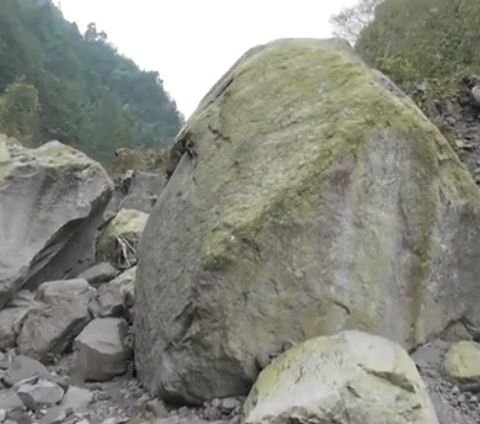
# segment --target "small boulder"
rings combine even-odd
[[[16,340],[21,328],[23,322],[29,312],[30,308],[7,308],[0,311],[0,350],[6,350],[14,348],[16,344]]]
[[[68,410],[62,407],[56,406],[47,410],[40,422],[40,424],[63,424],[67,418],[68,416]]]
[[[90,308],[95,310],[97,315],[101,317],[122,317],[129,318],[128,310],[133,306],[134,296],[134,283],[136,271],[136,266],[126,271],[109,283],[101,286],[98,290],[95,300],[95,305]]]
[[[65,409],[71,409],[74,413],[86,411],[93,400],[93,394],[90,390],[83,388],[75,386],[68,387],[68,389],[62,401],[61,406]]]
[[[124,374],[127,370],[127,365],[131,353],[125,342],[125,338],[127,334],[127,324],[124,319],[114,318],[99,318],[91,322],[81,333],[75,340],[74,344],[75,348],[75,358],[74,365],[75,369],[85,381],[107,381],[116,376]]]
[[[474,101],[476,106],[480,106],[480,87],[479,85],[475,85],[471,90],[472,97]]]
[[[279,357],[263,370],[250,393],[244,408],[245,424],[285,424],[293,422],[342,423],[350,422],[376,424],[438,424],[436,414],[424,384],[407,352],[398,345],[384,338],[357,331],[344,331],[335,336],[315,338],[294,347]]]
[[[32,310],[28,313],[17,341],[20,352],[43,362],[50,362],[57,355],[64,353],[71,344],[73,340],[88,323],[91,319],[88,306],[96,290],[90,286],[87,280],[78,280],[56,281],[42,284],[38,289],[37,298],[41,302],[40,306]]]
[[[165,176],[160,172],[144,172],[137,170],[129,170],[123,174],[114,179],[115,187],[112,197],[105,214],[108,217],[114,216],[121,208],[128,209],[135,209],[146,213],[150,213],[155,205],[158,197],[166,182]]]
[[[17,395],[21,398],[26,407],[34,411],[55,406],[61,401],[64,395],[63,389],[58,385],[47,380],[40,379],[34,383],[30,383],[22,384],[17,391]]]
[[[12,386],[19,382],[37,377],[47,379],[51,376],[47,368],[37,360],[21,355],[15,357],[6,371],[3,377],[4,383],[8,386]]]
[[[480,382],[480,344],[472,341],[462,341],[452,345],[447,352],[444,363],[446,372],[449,377],[456,380],[467,381],[476,380]]]
[[[106,227],[99,240],[97,247],[97,255],[99,260],[110,262],[120,269],[127,269],[133,267],[137,262],[137,246],[143,233],[149,215],[143,212],[132,209],[121,209],[116,216]]]
[[[119,271],[115,268],[108,262],[104,262],[97,264],[85,271],[80,274],[77,278],[86,280],[91,286],[97,287],[104,283],[111,281],[119,275]]]
[[[6,391],[4,392],[0,392],[0,410],[5,411],[7,415],[13,411],[21,411],[25,409],[24,405],[22,401],[18,395],[13,391]]]

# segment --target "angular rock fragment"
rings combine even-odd
[[[0,410],[5,411],[6,416],[13,411],[21,411],[25,409],[25,407],[22,401],[18,395],[13,391],[7,391],[3,392],[0,392]]]
[[[22,400],[26,407],[34,411],[55,406],[62,400],[64,393],[63,389],[58,385],[47,380],[39,379],[37,382],[23,384],[17,389],[17,394]]]
[[[22,381],[38,377],[40,378],[47,379],[50,377],[50,373],[46,367],[37,360],[21,355],[15,357],[6,371],[3,377],[4,383],[8,386],[12,386]]]
[[[8,350],[15,347],[17,337],[20,332],[23,322],[31,308],[32,307],[21,307],[17,308],[13,307],[8,307],[0,311],[0,350]]]
[[[95,289],[90,286],[87,281],[78,279],[45,283],[39,287],[37,297],[40,302],[39,306],[29,312],[25,320],[17,341],[20,353],[45,362],[50,362],[69,348],[73,340],[88,323],[91,319],[89,304],[95,293]]]
[[[35,149],[24,148],[17,142],[2,135],[0,139],[0,232],[2,239],[0,246],[0,255],[2,262],[0,268],[0,310],[23,287],[34,287],[44,281],[62,278],[69,272],[77,274],[95,258],[94,243],[97,229],[101,223],[103,212],[111,196],[112,183],[102,166],[75,149],[55,141],[47,143]]]
[[[93,394],[90,390],[80,387],[72,386],[68,388],[68,389],[62,401],[61,406],[66,409],[71,409],[74,413],[86,411],[93,400]]]
[[[86,280],[91,286],[97,287],[104,283],[111,281],[119,275],[119,271],[115,268],[108,262],[103,262],[93,266],[80,274],[77,278]]]
[[[133,306],[134,298],[134,283],[136,272],[136,267],[126,271],[109,283],[103,285],[98,289],[95,300],[95,305],[92,306],[98,316],[103,317],[120,317],[129,318],[129,309]]]
[[[75,348],[75,359],[74,363],[75,371],[80,374],[85,381],[107,381],[126,372],[128,361],[131,356],[130,349],[126,346],[125,339],[127,332],[127,324],[125,320],[117,318],[100,318],[92,321],[81,333],[75,340],[74,344]]]

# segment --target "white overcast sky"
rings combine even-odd
[[[310,37],[323,38],[331,35],[330,16],[343,7],[355,4],[358,0],[244,0],[240,1],[226,0],[57,0],[66,18],[77,23],[82,31],[89,22],[95,22],[98,29],[107,32],[110,41],[120,52],[132,58],[144,69],[158,71],[166,89],[175,100],[180,111],[188,117],[203,96],[225,71],[248,49],[258,44],[285,37]]]

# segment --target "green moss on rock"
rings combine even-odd
[[[258,358],[268,357],[285,340],[299,341],[348,329],[359,329],[387,336],[410,349],[467,313],[480,289],[476,277],[480,272],[480,191],[443,137],[414,104],[386,79],[380,77],[335,40],[279,40],[248,53],[228,72],[202,102],[179,136],[176,148],[186,150],[146,226],[140,252],[137,293],[139,328],[137,356],[140,377],[151,389],[192,402],[240,393],[256,378]],[[207,375],[203,381],[193,378],[197,374]]]
[[[480,344],[472,341],[463,341],[454,344],[451,346],[446,355],[445,362],[445,368],[448,375],[450,377],[457,380],[480,380]]]

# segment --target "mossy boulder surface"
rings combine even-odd
[[[425,386],[413,362],[405,350],[398,345],[384,338],[357,331],[344,331],[335,336],[325,336],[309,340],[289,350],[262,371],[245,404],[244,417],[244,424],[260,424],[318,423],[333,424],[337,423],[400,424],[437,424],[438,420]]]
[[[480,344],[472,341],[462,341],[452,345],[446,354],[445,363],[445,369],[449,377],[456,380],[465,381],[472,381],[470,380],[480,381]]]
[[[137,246],[145,227],[149,215],[141,211],[133,209],[124,209],[122,208],[112,220],[108,224],[99,238],[97,246],[97,255],[99,259],[109,261],[113,264],[122,269],[124,268],[128,269],[135,265],[137,260],[136,256]]]
[[[407,348],[415,346],[463,315],[467,315],[480,291],[478,276],[480,272],[480,193],[473,180],[439,132],[407,97],[384,77],[370,70],[340,40],[279,40],[248,52],[209,92],[178,136],[175,150],[178,163],[146,226],[140,249],[136,293],[136,356],[138,375],[146,386],[168,399],[195,403],[210,398],[246,393],[265,363],[287,344],[350,328],[388,336]]]

